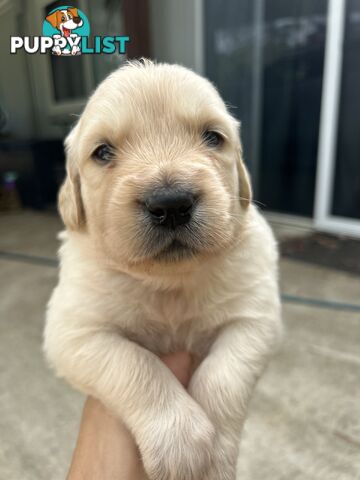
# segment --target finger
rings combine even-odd
[[[186,388],[188,385],[192,375],[193,371],[193,359],[191,354],[187,352],[183,351],[160,356],[161,359],[183,385]]]

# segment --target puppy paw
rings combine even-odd
[[[203,480],[236,480],[237,461],[238,459],[240,438],[236,436],[231,438],[224,436],[218,431],[214,446],[214,454],[211,467],[207,473],[203,478]]]
[[[72,55],[77,55],[80,51],[80,47],[77,46],[73,46],[71,52]]]
[[[52,50],[53,54],[60,56],[62,52],[61,51],[60,47],[58,46],[54,46]]]
[[[234,469],[228,470],[224,469],[214,468],[205,475],[205,477],[202,477],[202,480],[235,480],[237,479],[236,470]]]
[[[170,417],[164,416],[156,419],[150,427],[143,442],[139,442],[145,469],[151,480],[198,480],[205,477],[211,466],[215,429],[200,407],[195,406],[186,410],[180,410],[177,415],[171,414]]]

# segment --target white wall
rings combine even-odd
[[[203,69],[202,63],[203,61],[203,41],[201,17],[202,0],[150,0],[150,24],[152,37],[153,55],[156,60],[165,62],[181,64],[201,73]]]

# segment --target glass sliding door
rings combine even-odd
[[[229,0],[225,2],[221,0],[203,0],[204,7],[205,49],[205,73],[219,88],[233,115],[241,121],[241,134],[247,163],[254,177],[256,170],[258,139],[254,140],[259,124],[254,106],[255,99],[260,97],[259,84],[260,78],[258,74],[254,76],[254,68],[257,62],[257,53],[259,49],[259,39],[256,35],[257,11],[264,0]]]
[[[264,15],[263,65],[262,78],[263,91],[260,158],[259,165],[259,179],[258,198],[269,209],[279,212],[308,216],[312,216],[314,204],[317,155],[326,31],[327,0],[298,0],[294,1],[274,0],[266,0]]]
[[[287,0],[229,0],[225,2],[218,0],[207,0],[205,9],[206,73],[217,85],[227,101],[233,107],[233,113],[242,121],[242,136],[246,161],[250,168],[253,181],[256,199],[263,203],[267,210],[312,217],[314,205],[316,170],[326,32],[328,0],[298,0],[291,2]]]
[[[358,93],[360,82],[360,2],[356,0],[331,0],[329,11],[329,30],[326,51],[326,63],[322,107],[322,119],[319,149],[319,165],[317,179],[317,188],[315,217],[317,228],[333,232],[360,236],[360,97]]]

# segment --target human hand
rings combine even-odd
[[[130,433],[124,425],[116,418],[96,399],[89,397],[85,403],[79,434],[70,469],[67,479],[72,480],[115,480],[144,480],[148,478],[145,474],[138,449]],[[186,389],[196,366],[196,362],[188,352],[177,352],[172,354],[161,356],[162,360]]]

